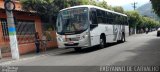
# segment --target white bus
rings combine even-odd
[[[125,37],[129,35],[129,28],[127,19],[127,15],[116,12],[102,8],[96,6],[88,5],[79,5],[81,6],[76,6],[67,8],[60,10],[59,14],[58,14],[56,26],[57,36],[58,47],[61,48],[74,48],[76,52],[77,51],[81,50],[83,48],[91,47],[97,45],[99,45],[100,48],[102,48],[108,43],[116,42],[120,41],[123,42],[125,41]]]

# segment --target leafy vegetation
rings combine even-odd
[[[144,30],[146,29],[144,28],[149,28],[150,29],[155,28],[160,26],[159,21],[156,21],[148,17],[146,17],[139,15],[140,14],[136,11],[126,11],[128,12],[124,12],[128,15],[129,21],[128,19],[130,27],[133,28],[136,26],[137,30],[143,29]]]
[[[52,28],[56,27],[54,26],[56,21],[56,18],[57,14],[59,11],[60,10],[67,7],[78,5],[88,4],[89,2],[89,0],[20,0],[21,4],[22,2],[23,8],[23,9],[29,11],[27,10],[32,10],[37,12],[41,17],[42,18],[42,22],[48,23],[51,25],[49,25],[50,27],[48,28],[49,30],[52,25]]]
[[[160,17],[159,19],[158,15],[156,15],[152,8],[152,4],[151,3],[147,3],[143,5],[136,9],[139,13],[139,14],[143,16],[147,16],[152,18],[156,20],[160,20]]]
[[[59,10],[60,10],[67,7],[78,5],[86,5],[86,4],[98,6],[104,8],[111,10],[113,10],[117,12],[124,13],[128,15],[129,22],[130,28],[135,28],[136,26],[137,30],[141,29],[150,28],[148,29],[154,28],[160,26],[159,22],[152,19],[148,17],[141,16],[137,11],[127,11],[125,12],[122,7],[118,6],[114,7],[109,6],[106,1],[98,2],[94,1],[96,0],[20,0],[22,3],[25,10],[32,10],[36,11],[44,18],[50,21],[48,22],[53,25],[52,23],[55,23],[55,21],[53,22],[51,21],[56,20],[56,16]],[[159,0],[156,1],[159,1],[160,2]]]
[[[155,13],[159,16],[160,16],[160,0],[150,0],[152,4],[152,8],[153,8]]]

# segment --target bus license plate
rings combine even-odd
[[[74,42],[68,42],[68,44],[74,44]]]

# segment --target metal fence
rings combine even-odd
[[[34,38],[35,28],[35,22],[34,21],[26,20],[16,20],[15,23],[17,35],[17,39],[19,44],[31,43],[34,42]],[[9,36],[8,29],[7,20],[5,19],[0,19],[2,28],[3,36],[3,41],[5,42],[9,42]]]

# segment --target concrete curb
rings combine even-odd
[[[24,56],[20,56],[22,57],[18,60],[15,60],[11,59],[11,58],[7,60],[6,58],[7,61],[2,62],[0,63],[1,67],[3,65],[9,65],[9,64],[23,61],[34,59],[47,56],[51,55],[55,55],[60,53],[70,51],[70,50],[63,49],[65,50],[61,49],[53,49],[55,50],[50,50],[44,53],[36,54],[32,54]],[[5,60],[5,59],[4,58],[4,60]]]
[[[46,56],[44,55],[35,55],[35,56],[23,58],[21,58],[18,60],[14,60],[12,59],[8,61],[0,63],[0,65],[6,65],[17,62],[28,60],[33,59],[40,57]]]

